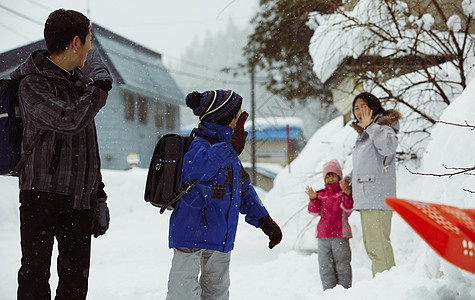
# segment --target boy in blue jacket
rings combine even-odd
[[[186,103],[201,120],[196,133],[198,137],[192,142],[188,151],[184,156],[181,183],[190,180],[200,180],[178,202],[170,218],[169,239],[169,246],[174,252],[169,278],[167,300],[220,299],[229,299],[229,276],[230,254],[233,248],[240,213],[246,215],[246,222],[263,230],[270,240],[269,245],[271,249],[281,241],[282,233],[279,227],[272,219],[250,183],[250,177],[244,169],[238,156],[243,151],[247,134],[244,130],[244,124],[249,114],[241,111],[242,97],[231,90],[215,90],[202,93],[194,92],[187,95]]]

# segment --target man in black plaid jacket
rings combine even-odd
[[[37,134],[42,131],[41,138],[20,172],[20,210],[22,259],[18,277],[18,299],[51,299],[49,280],[53,242],[55,237],[58,243],[58,270],[59,280],[55,299],[86,299],[90,261],[91,235],[98,236],[104,234],[109,225],[109,214],[100,169],[100,159],[94,118],[105,104],[108,93],[112,86],[112,78],[99,56],[91,51],[91,41],[90,20],[80,13],[70,10],[59,9],[50,14],[45,24],[44,33],[47,50],[35,51],[11,76],[12,80],[20,83],[18,92],[24,128],[22,150],[26,149]]]

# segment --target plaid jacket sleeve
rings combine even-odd
[[[54,131],[66,134],[75,134],[83,130],[87,125],[91,124],[94,118],[100,110],[106,103],[107,93],[99,88],[93,85],[88,86],[83,93],[78,95],[73,88],[57,93],[58,88],[48,79],[39,75],[32,75],[25,78],[21,83],[19,89],[19,95],[25,110],[28,111],[33,121],[37,124],[38,128]]]

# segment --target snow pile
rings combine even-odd
[[[452,174],[460,171],[465,168],[471,168],[475,167],[475,116],[475,103],[473,96],[475,93],[475,82],[473,79],[469,86],[465,89],[460,97],[447,108],[441,116],[440,121],[446,123],[438,123],[435,127],[432,133],[432,140],[427,149],[427,153],[424,157],[424,172],[432,174]],[[449,177],[430,176],[425,178],[424,187],[421,192],[420,199],[468,208],[475,208],[475,177],[474,172],[466,172],[466,173]],[[455,125],[445,124],[450,123]]]
[[[318,272],[318,264],[314,232],[318,220],[306,212],[308,199],[304,192],[306,184],[320,189],[323,185],[321,171],[323,163],[332,158],[339,159],[346,175],[351,169],[351,153],[356,134],[352,128],[344,126],[340,117],[327,124],[314,134],[305,148],[291,166],[291,174],[284,168],[276,178],[273,190],[266,194],[259,190],[261,197],[273,217],[282,227],[284,234],[283,242],[272,250],[267,249],[268,240],[260,230],[248,225],[241,219],[231,262],[231,299],[367,299],[475,299],[475,275],[461,270],[439,258],[397,214],[393,215],[392,241],[397,266],[372,278],[370,263],[363,246],[358,212],[351,214],[350,221],[354,236],[351,240],[353,277],[353,287],[348,290],[339,287],[323,292]],[[112,220],[110,229],[105,236],[93,240],[93,244],[89,299],[141,300],[165,298],[172,252],[167,246],[168,222],[169,212],[159,216],[158,210],[142,200],[147,170],[135,169],[127,171],[102,170],[108,194]],[[14,299],[16,292],[16,277],[20,262],[17,179],[1,176],[2,199],[0,206],[0,282],[1,299]],[[475,195],[462,189],[475,190],[474,176],[460,175],[449,177],[433,177],[412,175],[403,165],[398,171],[398,197],[445,203],[463,207],[475,207]],[[475,132],[467,128],[438,124],[435,128],[421,170],[411,163],[406,166],[411,170],[434,173],[447,172],[442,166],[455,167],[475,166]],[[445,110],[442,119],[447,122],[475,124],[473,95],[475,91],[475,81],[472,81],[464,93]],[[54,291],[57,280],[53,258],[51,283]]]
[[[383,294],[391,299],[475,299],[475,275],[461,270],[438,257],[396,213],[393,217],[392,240],[397,266],[390,271],[379,274],[372,280],[369,271],[370,263],[363,247],[359,214],[355,212],[349,217],[354,237],[350,242],[353,255],[352,263],[354,278],[354,287],[347,291],[335,289],[322,294],[330,299],[349,296],[356,299],[379,298]],[[344,175],[352,169],[350,155],[356,134],[349,126],[342,127],[342,119],[336,119],[322,128],[314,135],[300,155],[292,164],[291,169],[296,171],[290,174],[281,171],[274,184],[274,189],[267,195],[268,207],[278,221],[283,225],[286,238],[283,243],[286,248],[293,249],[301,253],[307,253],[316,248],[314,232],[318,219],[314,219],[305,211],[308,200],[303,191],[307,184],[320,189],[323,185],[321,170],[324,162],[332,158],[338,159],[344,168]],[[467,174],[448,177],[419,176],[411,174],[408,170],[420,171],[415,163],[409,163],[398,168],[398,196],[403,198],[442,203],[468,208],[475,208],[475,194],[463,190],[475,191],[475,176]],[[475,167],[475,132],[469,128],[438,124],[434,129],[421,170],[428,173],[450,173],[443,166],[458,168]],[[475,92],[475,81],[472,81],[463,94],[448,107],[442,115],[442,121],[475,125],[473,93]]]

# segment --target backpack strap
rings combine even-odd
[[[214,143],[214,142],[211,137],[210,137],[203,135],[199,135],[195,133],[194,139],[199,138],[201,138],[207,141],[210,145],[211,147]]]
[[[44,133],[45,130],[41,129],[35,137],[30,145],[24,152],[21,156],[20,159],[13,170],[9,173],[9,175],[16,176],[18,176],[18,174],[28,158],[32,153],[37,144],[39,143],[40,139]]]
[[[188,193],[191,188],[198,182],[199,182],[199,179],[195,179],[193,180],[189,180],[183,183],[178,190],[173,196],[171,200],[169,200],[167,204],[163,206],[160,210],[160,214],[163,214],[166,209],[177,202],[187,193]]]
[[[201,180],[199,179],[192,179],[194,180],[189,180],[184,182],[179,188],[178,190],[167,203],[166,205],[162,206],[160,210],[160,214],[163,214],[166,209],[170,206],[175,204],[177,202],[187,193],[188,193],[193,186]],[[184,146],[186,146],[186,151],[188,151],[188,147],[190,146],[191,142],[198,138],[202,138],[206,140],[210,145],[213,145],[213,142],[211,138],[203,135],[198,135],[196,132],[196,128],[194,128],[190,134],[191,139],[189,140],[189,144]]]
[[[37,145],[39,142],[45,131],[44,129],[40,129],[36,136],[34,138],[32,142],[29,146],[20,157],[19,161],[17,163],[12,171],[10,171],[9,175],[16,176],[18,176],[20,171],[30,155],[32,154],[33,150]],[[58,90],[56,85],[53,80],[49,80],[49,78],[45,77],[46,78],[53,84],[55,95],[58,96]],[[17,95],[19,101],[18,89],[22,80],[28,76],[34,74],[29,74],[20,79],[19,83],[18,81],[18,86],[16,91]]]

